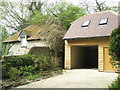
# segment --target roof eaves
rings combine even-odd
[[[90,39],[95,38],[99,38],[110,37],[108,36],[98,36],[94,37],[84,37],[72,38],[63,38],[63,40],[69,40],[82,39]]]

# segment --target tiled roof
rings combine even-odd
[[[103,37],[110,36],[110,35],[113,29],[114,30],[118,25],[118,14],[116,12],[110,11],[104,11],[102,12],[98,12],[93,14],[89,14],[82,17],[78,19],[71,23],[71,26],[67,32],[63,39],[69,39],[84,38],[90,38],[99,37]],[[108,23],[105,25],[99,25],[99,23],[102,18],[108,18]],[[81,27],[84,21],[87,21],[90,20],[90,23],[88,27]]]

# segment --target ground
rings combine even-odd
[[[46,79],[39,81],[29,84],[17,87],[18,88],[107,88],[110,83],[116,78],[118,74],[114,73],[106,72],[98,72],[98,70],[92,69],[75,69],[71,70],[65,70],[63,75],[60,75]]]

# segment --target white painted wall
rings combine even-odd
[[[27,42],[26,37],[20,37],[21,45],[21,46],[25,47],[23,46],[27,46]]]
[[[47,47],[47,45],[45,41],[35,40],[37,41],[27,41],[27,47],[26,48],[24,47],[25,48],[21,47],[21,42],[17,42],[10,48],[8,56],[9,55],[20,55],[27,54],[32,47]]]

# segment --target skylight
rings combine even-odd
[[[90,23],[90,19],[89,21],[84,21],[81,27],[88,27]]]
[[[107,24],[108,20],[108,18],[102,18],[99,23],[99,25],[102,25]]]

